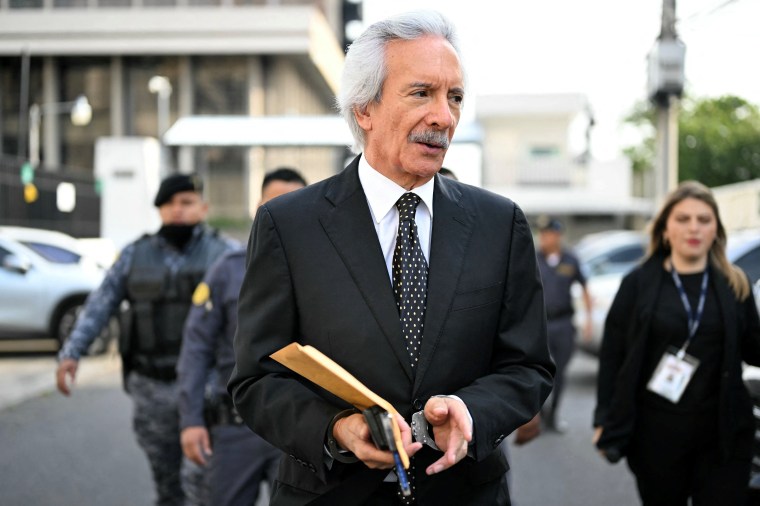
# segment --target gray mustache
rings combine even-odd
[[[445,132],[427,131],[421,132],[412,132],[408,137],[408,141],[411,143],[422,143],[429,144],[440,147],[447,150],[449,146],[449,139]]]

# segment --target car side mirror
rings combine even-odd
[[[31,268],[31,262],[28,260],[13,254],[5,256],[1,264],[3,268],[12,272],[16,272],[22,274],[26,274]]]

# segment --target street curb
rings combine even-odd
[[[2,359],[0,370],[0,410],[4,410],[30,399],[56,392],[55,372],[58,360],[54,357],[44,357],[42,358]],[[74,387],[90,384],[101,378],[119,373],[121,369],[121,361],[118,353],[109,353],[93,357],[83,357],[80,362]]]

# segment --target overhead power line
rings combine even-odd
[[[724,0],[715,6],[706,8],[679,19],[678,18],[677,23],[681,23],[691,21],[700,18],[710,16],[732,4],[739,2],[739,0]]]

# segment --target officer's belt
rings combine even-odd
[[[144,376],[160,381],[167,382],[171,382],[176,380],[176,367],[172,362],[176,363],[176,357],[164,357],[164,361],[159,359],[161,358],[137,355],[132,360],[132,369],[136,372]],[[167,363],[155,363],[160,362],[169,362]]]

